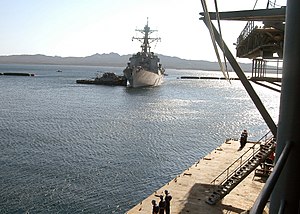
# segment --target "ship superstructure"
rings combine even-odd
[[[143,49],[139,52],[130,57],[127,67],[123,70],[124,75],[129,82],[129,86],[134,87],[153,86],[157,86],[161,84],[163,80],[164,73],[164,69],[160,63],[159,57],[150,51],[150,43],[156,41],[160,41],[160,38],[149,37],[151,36],[149,35],[157,30],[150,30],[150,27],[148,25],[148,19],[144,29],[139,30],[139,29],[135,30],[143,34],[143,37],[133,37],[132,40],[137,40],[142,43],[141,48]]]

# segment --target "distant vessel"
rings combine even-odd
[[[12,72],[3,72],[5,73],[0,73],[0,75],[15,76],[35,76],[35,74],[33,73],[26,73]]]
[[[150,30],[150,27],[148,25],[148,18],[147,23],[144,28],[145,29],[139,30],[135,30],[145,35],[141,38],[133,37],[132,40],[134,39],[138,40],[143,43],[141,44],[142,51],[135,54],[130,58],[127,67],[123,71],[124,75],[129,82],[129,86],[134,87],[153,86],[157,86],[161,84],[163,80],[165,70],[159,62],[161,62],[157,55],[150,51],[150,43],[160,40],[160,38],[152,38],[148,36],[156,30]]]
[[[111,72],[107,72],[102,75],[96,75],[98,76],[94,79],[84,80],[76,80],[76,83],[83,84],[90,84],[103,85],[120,86],[125,86],[127,85],[127,81],[125,77],[123,76],[116,75],[116,74]]]

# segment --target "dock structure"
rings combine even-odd
[[[233,213],[246,213],[253,205],[265,183],[265,179],[261,176],[256,176],[255,169],[245,178],[228,194],[224,198],[214,205],[207,204],[207,200],[217,185],[212,181],[230,165],[242,156],[246,150],[248,150],[253,147],[254,143],[248,142],[244,148],[240,151],[238,151],[240,144],[237,140],[226,140],[224,143],[215,149],[172,180],[135,206],[125,214],[147,214],[152,213],[152,208],[151,201],[156,200],[158,205],[159,199],[158,195],[164,195],[164,191],[168,190],[172,196],[171,205],[171,214],[182,214],[186,213],[193,214],[205,213],[210,214]],[[266,206],[265,210],[268,214],[268,209]]]
[[[209,14],[211,20],[217,20],[218,16],[222,20],[247,21],[246,25],[238,37],[236,44],[236,57],[252,59],[252,72],[251,77],[249,80],[257,84],[275,91],[282,92],[277,86],[281,87],[281,80],[283,57],[283,49],[285,29],[286,6],[279,8],[272,8],[253,10],[235,11],[221,12],[217,15],[217,13],[211,12]],[[199,14],[205,17],[205,12]],[[206,20],[202,16],[200,19]],[[276,73],[276,78],[273,77]],[[235,66],[232,67],[236,70]],[[228,59],[231,65],[230,59]],[[225,55],[227,54],[225,50]]]

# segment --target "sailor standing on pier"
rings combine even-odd
[[[152,200],[152,204],[153,206],[152,210],[152,214],[158,214],[159,210],[159,209],[158,205],[157,205],[155,200]]]
[[[169,194],[168,190],[165,190],[165,196],[166,210],[166,214],[170,214],[170,202],[172,198],[173,197]]]
[[[243,130],[243,131],[240,138],[240,146],[239,151],[243,149],[247,142],[247,139],[248,135],[247,130]]]

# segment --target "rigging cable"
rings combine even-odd
[[[228,80],[230,82],[229,78],[226,74],[224,70],[223,64],[222,64],[218,50],[216,43],[216,41],[212,26],[210,16],[208,12],[207,6],[205,0],[201,0],[201,1],[205,16],[203,17],[205,18],[207,23],[208,23],[208,27],[212,41],[216,55],[218,59],[218,62],[220,66],[222,72],[226,80]]]
[[[224,43],[223,39],[221,39],[221,49],[223,53],[224,62],[225,66],[226,73],[229,80],[229,82],[230,82],[228,70],[226,57],[225,56],[225,52]],[[217,0],[214,0],[215,6],[216,14],[218,25],[220,36],[222,38],[222,34],[221,30],[220,17],[218,9]]]
[[[253,10],[254,10],[257,4],[258,0],[256,0],[255,5],[254,3]]]

